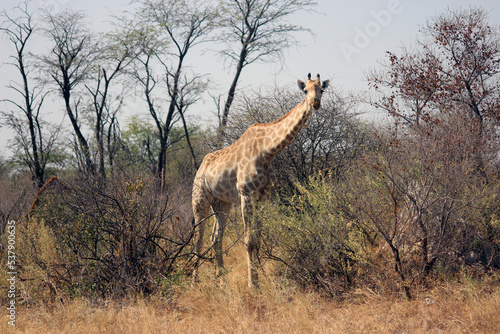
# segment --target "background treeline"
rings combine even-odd
[[[168,295],[174,286],[188,279],[194,261],[192,216],[190,198],[192,178],[204,154],[236,140],[251,123],[276,120],[300,102],[303,96],[294,86],[263,88],[244,94],[236,89],[241,72],[254,62],[281,58],[282,52],[295,43],[294,33],[308,29],[287,23],[289,15],[314,7],[311,1],[224,1],[218,2],[166,1],[138,1],[137,12],[116,19],[116,30],[99,36],[89,30],[81,13],[69,11],[54,13],[47,9],[34,15],[28,1],[12,11],[3,12],[1,30],[17,51],[11,58],[21,77],[11,84],[12,96],[2,99],[2,126],[11,128],[17,134],[11,143],[12,158],[0,161],[0,238],[5,241],[5,223],[16,219],[17,262],[22,302],[34,303],[80,296],[101,297],[158,293]],[[285,280],[339,299],[361,286],[384,294],[402,294],[411,299],[414,287],[425,288],[440,280],[485,276],[500,269],[500,135],[500,37],[498,27],[489,25],[486,10],[472,8],[447,12],[430,19],[413,47],[388,52],[378,67],[365,73],[370,87],[364,95],[347,96],[335,88],[325,92],[321,106],[290,146],[272,162],[278,178],[271,201],[263,205],[256,216],[263,221],[261,256],[264,269]],[[234,68],[234,77],[226,96],[214,96],[216,127],[206,127],[187,113],[210,86],[207,76],[192,72],[187,56],[203,50],[202,43],[218,41],[222,55]],[[48,99],[58,100],[70,124],[70,130],[48,119]],[[228,227],[228,252],[238,240],[242,230],[237,213]],[[359,112],[367,103],[389,115],[374,122],[360,116]],[[51,44],[47,54],[35,54],[27,51],[35,35]],[[121,123],[132,95],[145,111]],[[212,261],[210,249],[203,257]]]

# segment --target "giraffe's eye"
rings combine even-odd
[[[323,94],[324,90],[322,89],[321,88],[320,93]]]
[[[304,93],[307,94],[307,90],[303,90]]]

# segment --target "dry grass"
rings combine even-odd
[[[160,297],[122,301],[109,301],[94,305],[84,300],[75,300],[53,307],[44,306],[18,309],[17,327],[6,331],[5,308],[2,308],[1,332],[38,333],[257,333],[500,333],[500,290],[497,283],[487,284],[476,283],[445,285],[418,295],[413,301],[391,300],[362,290],[349,301],[338,302],[326,299],[312,292],[307,293],[277,282],[278,278],[266,277],[260,292],[251,292],[246,287],[246,262],[233,257],[242,253],[242,249],[234,248],[231,252],[232,256],[228,260],[229,275],[223,285],[211,282],[210,265],[204,265],[205,279],[198,287],[181,287],[170,301]]]

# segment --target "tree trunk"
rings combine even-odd
[[[104,158],[105,153],[104,150],[103,133],[103,129],[101,129],[98,134],[97,132],[96,135],[97,146],[98,160],[98,172],[101,178],[101,181],[104,182],[106,177]]]
[[[230,87],[224,107],[223,115],[219,125],[217,137],[217,148],[220,149],[223,147],[224,140],[227,123],[231,106],[234,99],[237,84],[246,60],[247,54],[247,49],[245,45],[244,45],[241,51],[234,78]]]
[[[63,98],[64,96],[66,110],[69,117],[74,130],[81,150],[84,156],[85,160],[85,171],[93,173],[94,171],[94,167],[90,155],[90,151],[88,143],[83,135],[79,126],[75,115],[70,105],[70,93],[69,88],[65,88],[63,92]]]
[[[23,80],[24,89],[24,93],[26,108],[25,112],[28,120],[29,131],[30,133],[32,150],[33,158],[33,166],[34,180],[36,183],[38,188],[41,188],[44,184],[44,171],[41,167],[37,140],[35,130],[35,126],[33,118],[33,111],[27,79],[27,75],[25,71],[22,50],[18,53],[18,61],[19,67]],[[41,142],[41,137],[39,139]]]
[[[412,298],[410,291],[410,287],[407,285],[406,278],[403,271],[403,268],[399,254],[399,250],[390,242],[389,245],[393,254],[395,264],[394,268],[397,274],[399,275],[403,289],[408,300],[411,300]]]
[[[182,68],[184,58],[184,54],[179,55],[179,60],[176,71],[173,78],[173,83],[172,87],[169,92],[170,98],[170,102],[166,120],[163,126],[163,135],[160,139],[161,142],[158,163],[158,173],[162,180],[161,185],[162,192],[165,185],[166,156],[168,145],[168,139],[171,128],[171,125],[177,102],[179,82],[179,79]]]
[[[184,116],[183,112],[184,111],[180,110],[179,111],[183,124],[183,126],[187,144],[190,151],[192,163],[195,170],[197,170],[199,166],[198,165],[193,147],[191,143],[189,134],[186,122]]]

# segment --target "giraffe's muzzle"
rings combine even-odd
[[[320,109],[321,104],[320,103],[320,99],[316,98],[314,98],[311,102],[312,107],[316,110]]]

